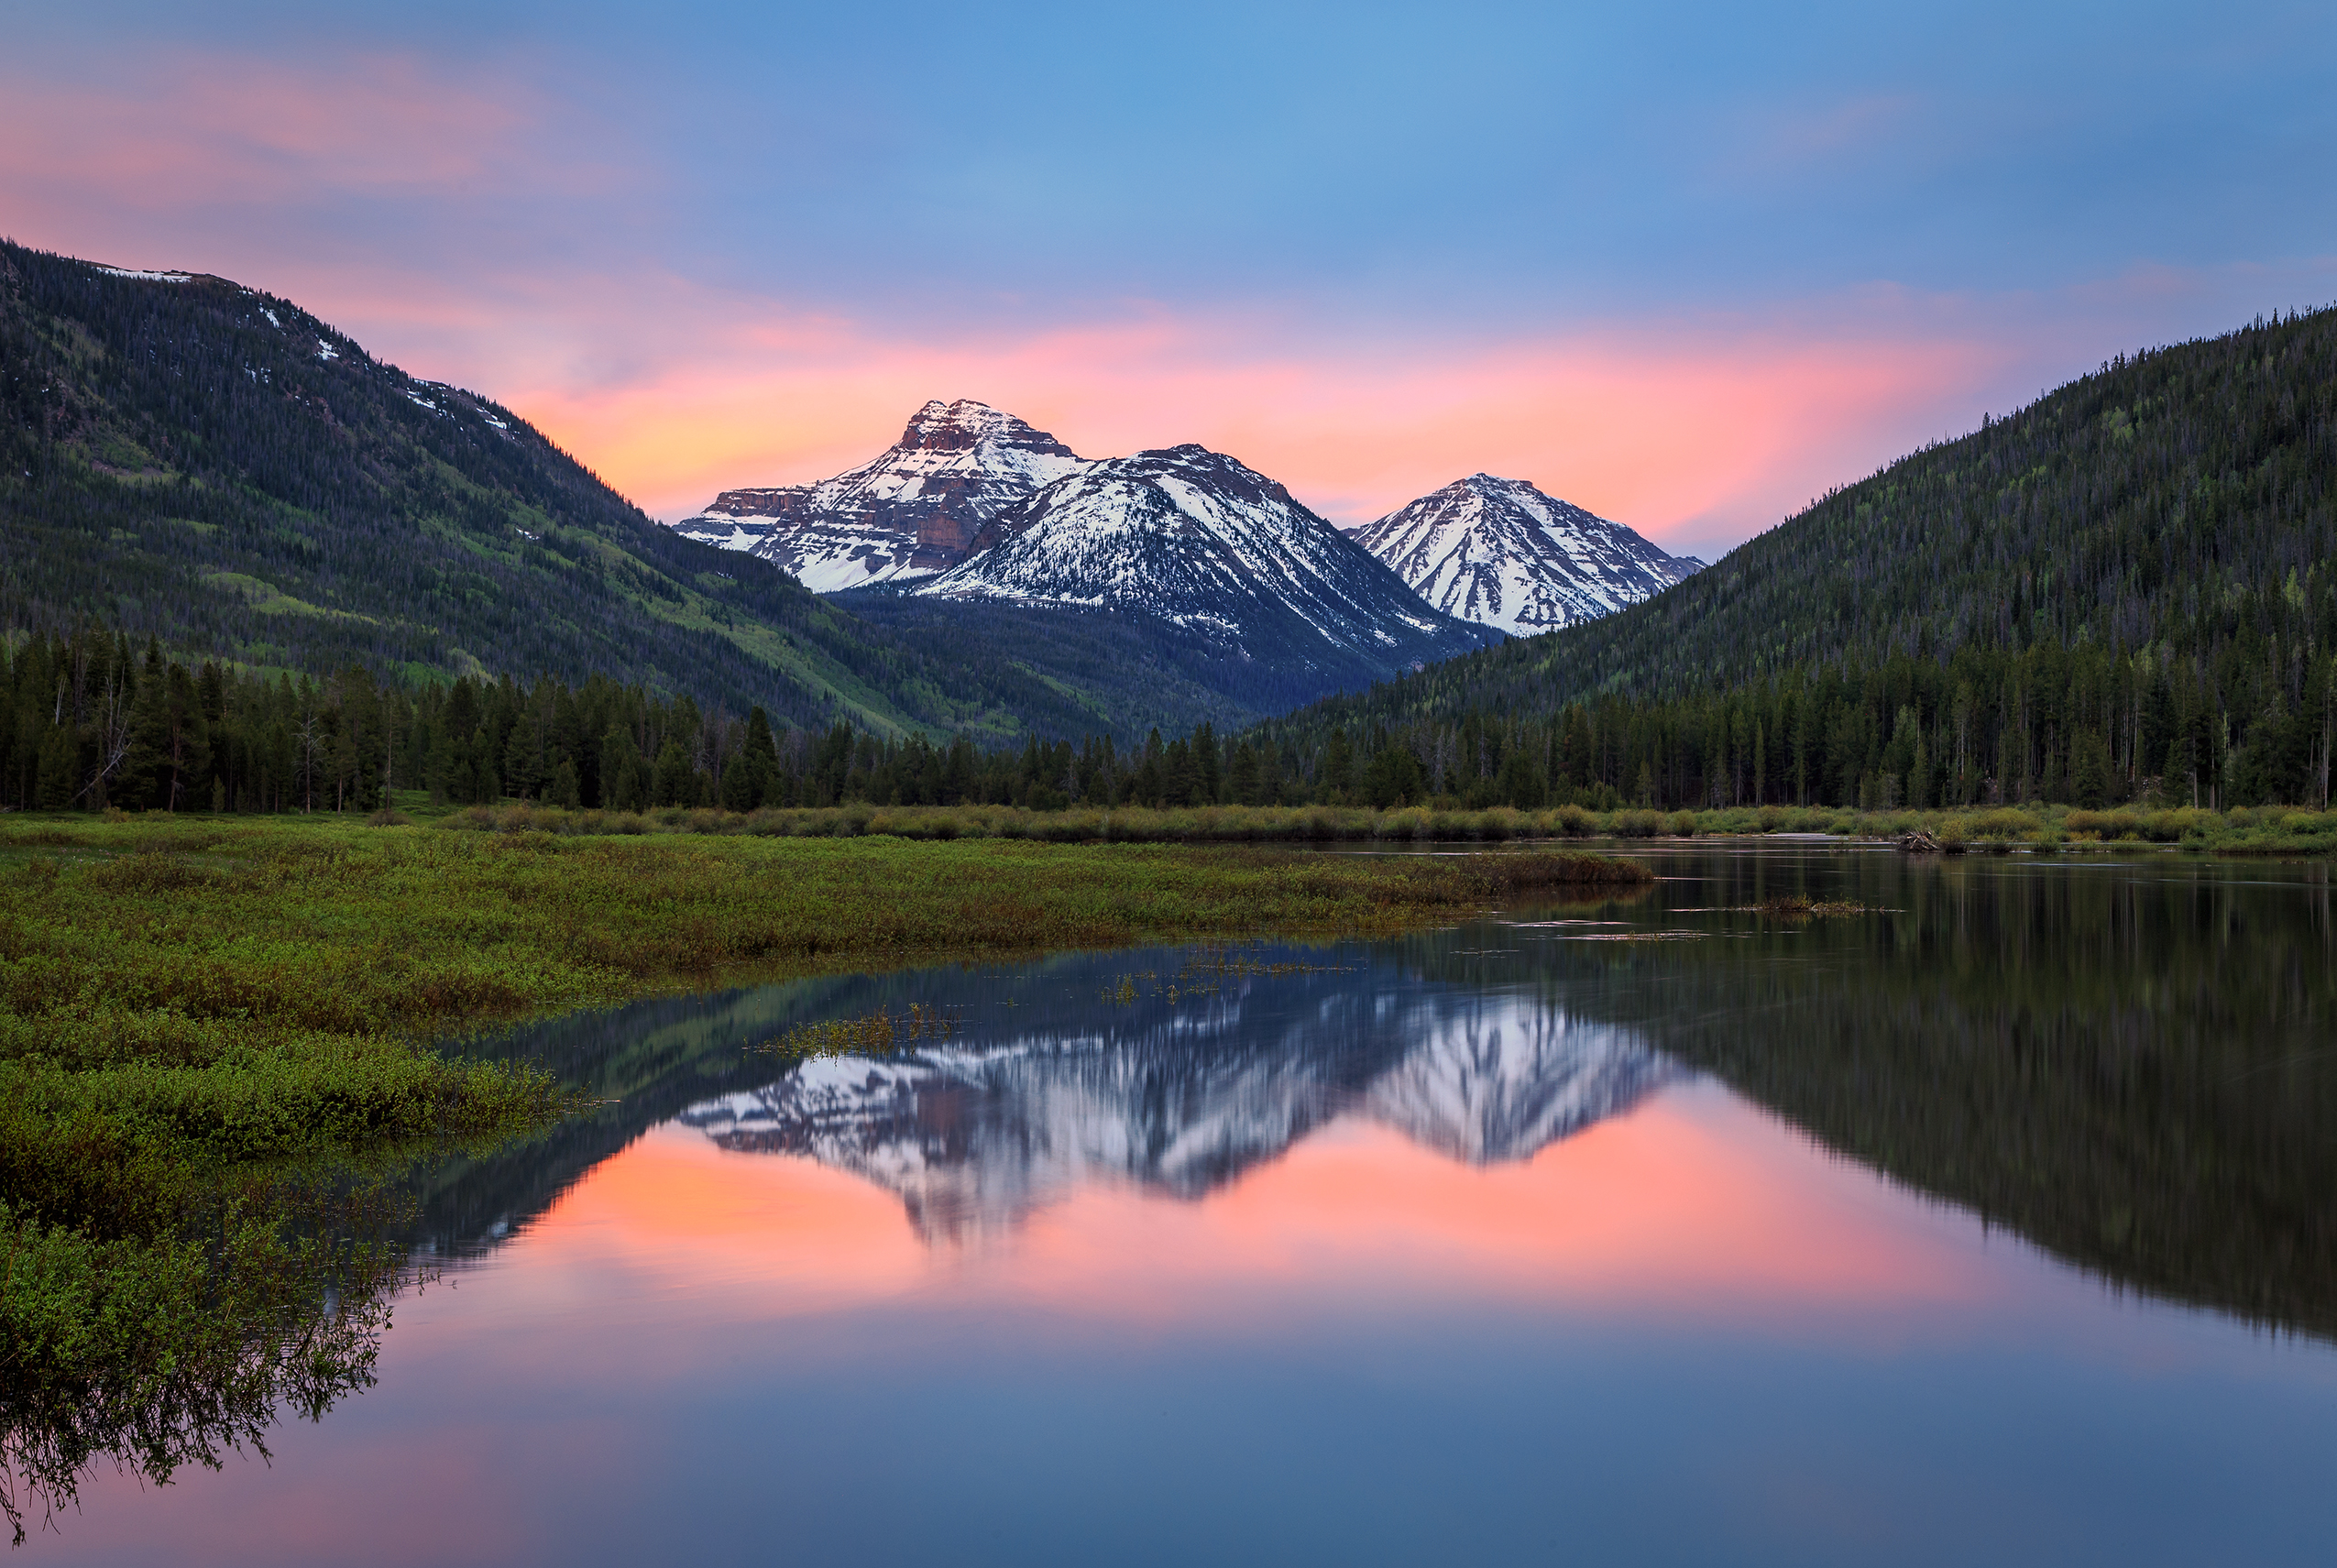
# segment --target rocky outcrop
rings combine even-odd
[[[1291,497],[1285,488],[1228,455],[1187,444],[1083,466],[989,522],[976,537],[971,558],[914,589],[919,597],[1044,603],[1146,616],[1207,637],[1232,656],[1321,668],[1355,664],[1364,679],[1378,678],[1416,663],[1449,657],[1480,645],[1483,635],[1434,611],[1376,558]]]
[[[971,400],[943,401],[928,401],[909,421],[899,442],[868,464],[813,485],[724,490],[702,514],[675,525],[677,532],[721,548],[744,551],[773,561],[817,591],[824,593],[935,575],[966,559],[982,526],[1045,486],[1083,466],[1081,459],[1052,436],[1007,413]]]

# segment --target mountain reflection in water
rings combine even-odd
[[[274,1444],[275,1459],[155,1488],[101,1474],[45,1556],[110,1563],[721,1561],[1048,1563],[1593,1561],[1772,1564],[2320,1562],[2337,1526],[2325,1462],[2337,1442],[2337,941],[2327,865],[2230,864],[2176,857],[1937,858],[1699,848],[1655,854],[1666,877],[1641,902],[1592,911],[1493,910],[1454,929],[1319,947],[1062,954],[1026,963],[824,977],[543,1022],[471,1048],[543,1065],[599,1103],[521,1145],[437,1158],[411,1173],[417,1249],[461,1284],[401,1301],[374,1387]],[[801,1025],[916,1008],[957,1025],[890,1055],[792,1064],[758,1049]],[[1874,913],[1787,920],[1749,907],[1797,894]]]
[[[1584,1021],[1514,997],[1355,985],[1285,1010],[1246,992],[1178,1014],[1125,1022],[1110,1018],[1066,1032],[1026,1025],[949,1048],[809,1060],[775,1083],[694,1105],[678,1118],[731,1150],[808,1155],[898,1192],[919,1232],[931,1241],[966,1242],[1007,1232],[1033,1211],[1094,1181],[1123,1182],[1179,1198],[1197,1198],[1272,1158],[1333,1116],[1357,1112],[1454,1159],[1479,1165],[1527,1158],[1551,1143],[1633,1105],[1676,1071],[1626,1028]]]
[[[521,1231],[587,1170],[656,1124],[677,1119],[737,1149],[805,1154],[894,1192],[929,1242],[994,1238],[1086,1181],[1188,1199],[1216,1190],[1341,1115],[1365,1116],[1451,1158],[1477,1164],[1521,1159],[1689,1072],[1707,1073],[1839,1155],[2005,1228],[2119,1286],[2337,1338],[2337,935],[2326,864],[2233,866],[2164,856],[2127,861],[1689,851],[1670,856],[1654,898],[1603,912],[1621,928],[1702,932],[1706,939],[1646,943],[1571,940],[1586,929],[1537,925],[1537,910],[1376,944],[1256,951],[1269,969],[1171,993],[1179,950],[1060,955],[1024,966],[836,977],[706,997],[675,997],[514,1032],[490,1051],[541,1062],[615,1103],[521,1149],[424,1173],[422,1245],[442,1259],[479,1255]],[[748,1047],[804,1022],[914,1005],[958,1014],[967,1025],[939,1047],[785,1070]],[[1793,894],[1864,905],[1882,914],[1802,922],[1759,916],[1745,906]],[[1146,977],[1133,1003],[1114,999],[1130,975]]]

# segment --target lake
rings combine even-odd
[[[531,1026],[480,1048],[543,1061],[614,1102],[527,1145],[418,1171],[415,1245],[435,1275],[400,1302],[371,1388],[273,1434],[271,1453],[152,1487],[103,1470],[21,1559],[116,1563],[2323,1563],[2337,1548],[2337,959],[2329,867],[2101,854],[1914,859],[1868,850],[1653,852],[1662,880],[1640,897],[1516,909],[1394,940],[1082,953],[680,997]],[[797,1024],[915,1006],[950,1026],[882,1057],[786,1062],[750,1048]],[[1800,919],[1749,907],[1797,895],[1869,910]]]

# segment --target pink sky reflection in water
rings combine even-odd
[[[817,1337],[823,1374],[884,1368],[991,1335],[1043,1356],[1185,1343],[1269,1345],[1344,1320],[1547,1316],[1553,1337],[1626,1330],[1677,1338],[1823,1344],[1830,1354],[1880,1359],[1982,1339],[2061,1339],[2090,1319],[2084,1354],[2140,1370],[2195,1357],[2160,1334],[2100,1334],[2099,1286],[2046,1264],[2018,1242],[1984,1240],[1968,1217],[1897,1191],[1707,1082],[1688,1082],[1519,1162],[1478,1168],[1454,1162],[1369,1121],[1344,1118],[1198,1202],[1097,1183],[1038,1211],[1014,1232],[966,1245],[927,1245],[890,1192],[802,1157],[731,1153],[680,1124],[664,1124],[598,1166],[487,1263],[404,1300],[383,1350],[379,1386],[310,1426],[280,1431],[272,1467],[240,1462],[153,1492],[103,1475],[39,1554],[63,1561],[413,1561],[415,1499],[427,1498],[434,1561],[506,1562],[543,1542],[548,1508],[656,1509],[656,1480],[642,1478],[642,1426],[663,1429]],[[817,1333],[820,1321],[883,1321],[865,1335]],[[2070,1313],[2072,1292],[2096,1299],[2097,1310]]]

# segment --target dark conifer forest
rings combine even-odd
[[[0,731],[0,809],[375,812],[411,790],[450,806],[518,799],[566,807],[637,812],[666,806],[752,809],[843,804],[1009,804],[1043,809],[1081,802],[1161,804],[1223,798],[1229,750],[1256,794],[1258,758],[1248,747],[1221,743],[1209,725],[1165,744],[1157,732],[1124,754],[1111,737],[982,748],[971,738],[885,737],[839,720],[826,727],[787,725],[757,704],[741,711],[594,676],[575,687],[547,677],[526,686],[510,678],[400,685],[353,665],[324,679],[241,673],[213,660],[192,666],[92,624],[69,636],[36,637],[0,651],[0,692],[10,721]]]

